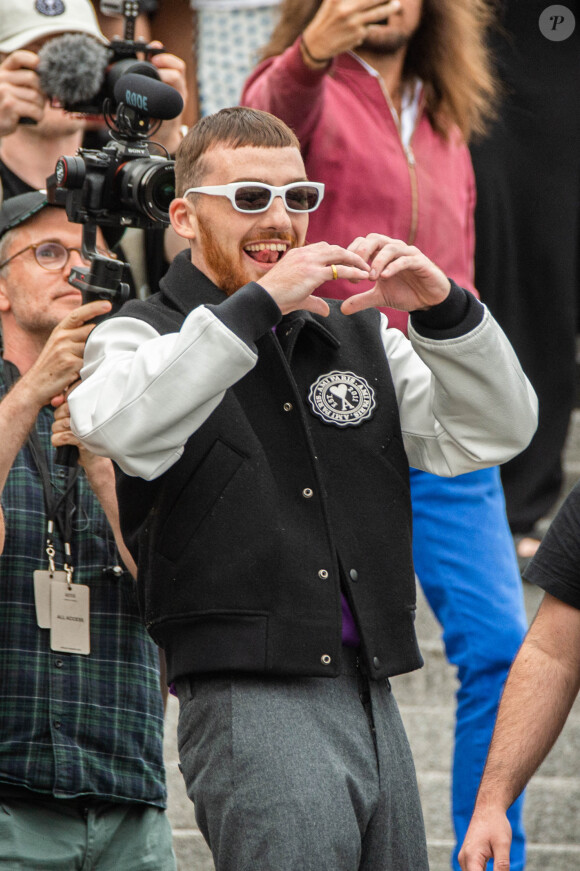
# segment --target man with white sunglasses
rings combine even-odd
[[[322,242],[307,246],[308,213],[323,205],[323,186],[307,180],[297,139],[289,128],[270,114],[237,106],[203,119],[185,136],[176,161],[177,198],[171,205],[172,225],[191,247],[175,259],[158,294],[145,302],[133,301],[90,333],[80,383],[69,399],[73,432],[95,451],[112,457],[119,467],[117,489],[124,537],[137,562],[141,609],[149,632],[166,653],[169,677],[181,702],[177,742],[186,786],[218,871],[359,871],[428,871],[425,837],[412,759],[388,678],[422,666],[414,632],[415,586],[412,562],[408,463],[447,476],[503,461],[526,446],[535,428],[536,400],[507,340],[487,310],[414,247],[377,234],[355,239],[347,249]],[[370,276],[375,287],[340,304],[311,295],[323,281],[339,277],[356,281]],[[388,326],[374,306],[393,305],[411,312],[410,341]]]

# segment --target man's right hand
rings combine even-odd
[[[339,54],[356,48],[365,40],[369,27],[382,21],[400,7],[400,0],[391,0],[378,4],[378,0],[323,0],[316,14],[304,31],[304,37],[309,52],[314,58],[329,59]]]
[[[35,71],[39,61],[38,55],[28,50],[17,50],[10,54],[0,65],[0,137],[7,136],[14,132],[21,118],[30,118],[37,122],[41,121],[43,116],[47,98],[40,88],[39,77]]]
[[[458,857],[462,871],[485,871],[488,859],[493,858],[495,871],[509,871],[510,863],[511,828],[503,808],[488,808],[480,810],[476,807]]]
[[[336,245],[330,245],[324,241],[289,250],[276,265],[271,268],[258,283],[268,291],[284,314],[299,309],[305,309],[324,316],[330,314],[328,305],[323,299],[311,295],[321,284],[336,277],[353,281],[368,279],[369,267],[360,255]],[[336,268],[337,276],[333,275],[332,264]]]
[[[57,407],[65,401],[64,393],[68,386],[77,381],[83,362],[84,347],[87,339],[94,326],[91,320],[110,311],[111,302],[99,300],[80,306],[72,311],[55,327],[37,359],[19,382],[21,390],[27,389],[32,400],[40,408],[49,403]]]

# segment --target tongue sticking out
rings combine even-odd
[[[246,253],[256,261],[262,263],[273,263],[277,262],[280,257],[282,252],[265,249],[260,251],[247,251]]]

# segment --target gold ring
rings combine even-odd
[[[338,278],[338,274],[336,265],[332,264],[331,265],[332,275],[332,279],[335,280]]]

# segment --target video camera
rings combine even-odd
[[[70,112],[103,116],[109,129],[109,141],[99,150],[80,148],[75,156],[62,156],[57,162],[54,174],[47,179],[48,202],[65,207],[69,221],[83,225],[83,254],[91,263],[90,270],[74,267],[69,282],[82,291],[84,303],[98,298],[110,300],[116,310],[129,295],[129,288],[122,278],[126,264],[96,251],[97,227],[134,227],[146,229],[169,223],[168,209],[175,191],[174,164],[162,146],[149,141],[163,121],[177,117],[183,109],[183,100],[176,90],[160,81],[158,71],[148,58],[164,49],[149,48],[144,42],[134,40],[134,28],[139,9],[138,0],[103,0],[101,10],[109,14],[121,13],[125,20],[124,39],[114,39],[107,48],[82,34],[67,34],[51,40],[40,51],[39,77],[43,88],[56,104]]]

